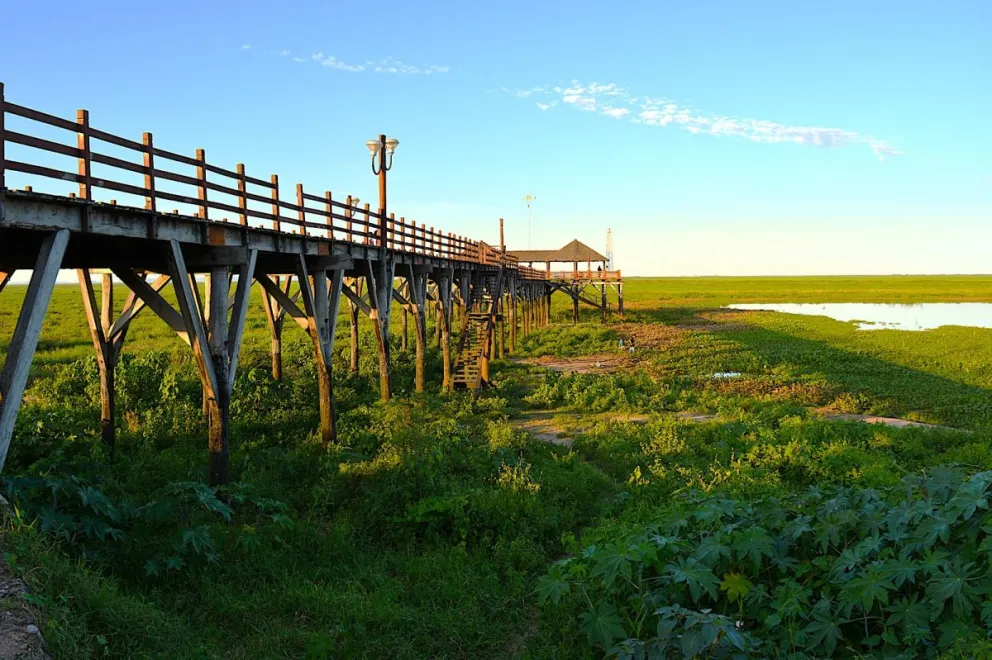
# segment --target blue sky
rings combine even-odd
[[[209,162],[232,167],[242,161],[251,175],[278,173],[288,194],[294,183],[372,201],[376,190],[363,141],[383,131],[402,140],[390,178],[390,210],[440,228],[492,241],[504,216],[510,249],[527,247],[524,193],[535,194],[532,247],[557,247],[576,237],[602,250],[607,227],[613,227],[617,265],[631,275],[925,272],[992,272],[992,124],[987,120],[992,93],[992,4],[985,2],[662,2],[556,3],[350,2],[178,2],[167,3],[87,2],[8,3],[3,12],[6,29],[0,44],[0,74],[8,100],[69,117],[84,106],[96,127],[135,138],[151,130],[158,146],[186,154],[205,147]]]

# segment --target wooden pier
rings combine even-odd
[[[425,390],[426,319],[429,313],[437,318],[445,388],[479,388],[489,381],[489,361],[514,350],[519,331],[525,334],[550,323],[550,274],[520,264],[502,245],[494,246],[401,218],[325,191],[305,191],[301,183],[287,200],[275,174],[265,179],[247,175],[243,164],[230,171],[208,162],[202,149],[189,156],[162,150],[147,132],[137,141],[92,128],[86,110],[70,120],[7,102],[0,82],[0,292],[17,269],[30,269],[32,274],[0,377],[0,471],[4,465],[41,329],[59,269],[76,269],[100,373],[102,430],[105,441],[114,448],[114,372],[131,322],[147,307],[192,349],[203,391],[204,411],[209,426],[209,481],[214,485],[228,482],[230,398],[237,371],[251,288],[261,287],[271,340],[273,378],[282,378],[282,328],[288,318],[311,337],[318,372],[321,433],[325,446],[336,441],[332,357],[340,306],[344,299],[351,324],[351,369],[358,369],[358,314],[372,321],[378,351],[381,398],[391,397],[390,325],[394,300],[412,322],[416,354],[416,391]],[[6,188],[6,174],[14,172],[43,181],[71,182],[75,192],[68,195]],[[115,279],[129,289],[121,314],[114,316]],[[451,325],[460,322],[460,343],[452,352]],[[54,167],[59,158],[75,163],[75,172]],[[44,136],[66,134],[74,144]],[[101,280],[99,301],[93,282],[94,274]],[[29,157],[11,158],[11,146]],[[163,295],[167,288],[174,294],[174,304]],[[202,294],[196,276],[207,283]]]

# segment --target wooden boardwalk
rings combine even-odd
[[[251,286],[260,285],[272,341],[273,377],[281,378],[281,332],[286,318],[300,325],[311,338],[317,366],[322,439],[326,445],[336,440],[331,359],[342,298],[351,318],[351,355],[353,368],[358,362],[357,316],[370,318],[376,335],[382,399],[391,397],[390,318],[394,300],[413,321],[416,350],[416,390],[425,390],[426,314],[437,315],[445,388],[480,387],[488,381],[488,361],[515,347],[518,328],[525,334],[550,322],[550,274],[520,265],[502,246],[494,246],[403,219],[327,192],[311,193],[297,183],[293,197],[286,199],[274,174],[267,179],[248,176],[242,164],[230,171],[207,162],[203,149],[191,157],[159,149],[148,132],[139,142],[92,128],[86,110],[69,120],[7,102],[0,83],[0,292],[17,269],[31,269],[31,278],[0,377],[0,471],[4,463],[43,322],[59,269],[76,269],[100,372],[103,438],[114,447],[114,370],[132,320],[146,308],[163,320],[192,349],[204,394],[204,409],[209,422],[209,479],[213,485],[228,481],[229,404],[237,370]],[[15,172],[43,182],[70,182],[75,191],[69,195],[6,189],[6,174]],[[462,329],[456,360],[451,359],[450,332],[458,311]],[[114,316],[114,280],[128,287],[122,313]],[[74,173],[54,166],[68,158],[76,165]],[[75,145],[47,137],[55,133],[70,136]],[[202,275],[207,285],[202,295],[195,276]],[[99,300],[93,282],[94,273],[101,279]],[[168,287],[174,293],[174,305],[162,294]],[[28,157],[11,158],[12,146]]]

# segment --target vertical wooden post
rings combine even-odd
[[[298,276],[301,286],[301,295],[308,320],[308,330],[314,346],[318,378],[322,442],[326,450],[336,439],[332,382],[331,375],[331,359],[333,343],[331,309],[332,304],[336,315],[342,282],[341,271],[332,272],[332,286],[328,288],[328,271],[323,269],[317,270],[308,278],[303,257],[301,255]]]
[[[354,242],[353,236],[352,221],[353,210],[352,207],[352,199],[351,195],[346,196],[345,223],[345,240],[350,243]]]
[[[77,273],[80,282],[87,319],[97,357],[100,386],[101,414],[101,436],[110,449],[113,459],[116,444],[114,415],[115,409],[115,369],[117,358],[110,336],[113,308],[113,277],[109,274],[103,275],[101,286],[101,304],[98,317],[90,273],[86,270],[80,268]]]
[[[509,316],[510,323],[509,340],[509,353],[514,353],[516,349],[517,329],[517,277],[512,277],[510,282],[509,303]]]
[[[606,323],[608,319],[608,313],[607,308],[608,304],[607,295],[607,286],[605,282],[600,284],[601,299],[602,315],[602,322]]]
[[[427,279],[426,274],[418,273],[413,265],[409,265],[408,284],[408,293],[415,326],[415,342],[416,346],[415,365],[415,392],[425,392],[426,323],[426,314],[425,307]]]
[[[195,157],[197,162],[196,173],[196,177],[199,181],[198,190],[198,198],[200,202],[199,210],[200,216],[203,220],[209,220],[208,213],[205,160],[205,151],[197,148]]]
[[[228,321],[227,317],[229,292],[228,267],[213,267],[208,275],[210,286],[206,304],[209,310],[208,347],[216,381],[216,388],[212,396],[208,396],[209,424],[209,471],[212,483],[223,484],[229,480],[229,412],[230,400],[228,348]]]
[[[152,133],[148,132],[144,132],[142,137],[143,151],[143,165],[145,170],[144,177],[144,187],[146,191],[145,206],[146,210],[153,212],[157,212],[157,204],[155,187],[154,164],[154,150]]]
[[[532,301],[531,298],[531,288],[529,284],[524,292],[521,307],[523,316],[522,321],[523,330],[525,336],[529,336],[532,330],[532,321],[530,309]]]
[[[571,291],[573,306],[573,324],[578,324],[579,320],[579,291],[578,284],[573,284],[571,287]]]
[[[271,187],[271,191],[270,195],[272,200],[271,214],[274,216],[273,225],[273,229],[276,231],[281,231],[281,224],[280,220],[281,214],[279,203],[279,180],[278,175],[272,174],[270,178]]]
[[[408,311],[405,305],[402,309],[401,338],[401,350],[405,352],[408,350]],[[412,285],[411,285],[409,280],[407,280],[407,299],[410,299]]]
[[[623,290],[623,286],[622,282],[618,282],[617,286],[618,296],[618,313],[622,320],[624,314],[624,305]]]
[[[300,235],[305,237],[307,235],[305,201],[302,183],[297,183],[296,188],[298,212],[298,219],[300,223]]]
[[[498,355],[499,359],[504,359],[505,355],[505,318],[506,314],[505,295],[500,295],[498,303]]]
[[[391,368],[389,344],[389,321],[390,317],[394,274],[394,265],[384,251],[379,261],[366,261],[366,280],[369,288],[370,314],[376,338],[379,360],[380,382],[381,400],[389,400],[391,396]]]
[[[61,230],[48,235],[43,241],[31,277],[0,376],[0,472],[5,462],[16,419],[27,382],[30,367],[40,335],[45,315],[70,235],[69,230]]]
[[[334,240],[333,221],[333,200],[331,191],[325,191],[325,208],[327,219],[327,238],[330,240]]]
[[[453,270],[446,268],[437,278],[437,297],[439,309],[438,321],[441,334],[440,345],[442,353],[443,371],[443,382],[442,387],[447,390],[453,390],[453,381],[451,372],[450,339],[450,334],[453,276]]]
[[[263,287],[262,294],[262,300],[270,333],[271,374],[274,381],[282,381],[282,347],[281,338],[284,322],[285,311],[280,309],[277,303]],[[292,276],[286,280],[286,293],[288,297]],[[278,287],[280,284],[280,278],[276,275],[275,282]]]
[[[84,200],[92,200],[91,175],[91,154],[89,128],[89,112],[83,108],[77,111],[77,123],[79,126],[79,131],[77,134],[77,149],[82,153],[78,159],[78,173],[82,179],[79,183],[79,190],[78,197]]]
[[[242,226],[248,226],[247,203],[247,187],[245,167],[243,163],[238,163],[236,168],[238,192],[239,222]]]
[[[441,318],[444,312],[440,299],[440,294],[438,291],[438,296],[435,300],[433,306],[435,319],[434,336],[435,345],[439,348],[441,347],[441,341],[442,327]]]

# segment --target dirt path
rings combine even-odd
[[[651,415],[643,414],[589,415],[549,410],[523,412],[510,421],[516,428],[526,431],[535,439],[559,446],[569,447],[573,445],[575,436],[584,432],[591,428],[598,422],[603,420],[644,424],[651,419]],[[870,415],[848,414],[823,414],[823,420],[844,422],[853,421],[869,424],[877,424],[894,428],[920,428],[950,431],[969,432],[966,430],[898,418]],[[685,411],[674,413],[679,419],[692,422],[703,423],[719,420],[717,414]]]

